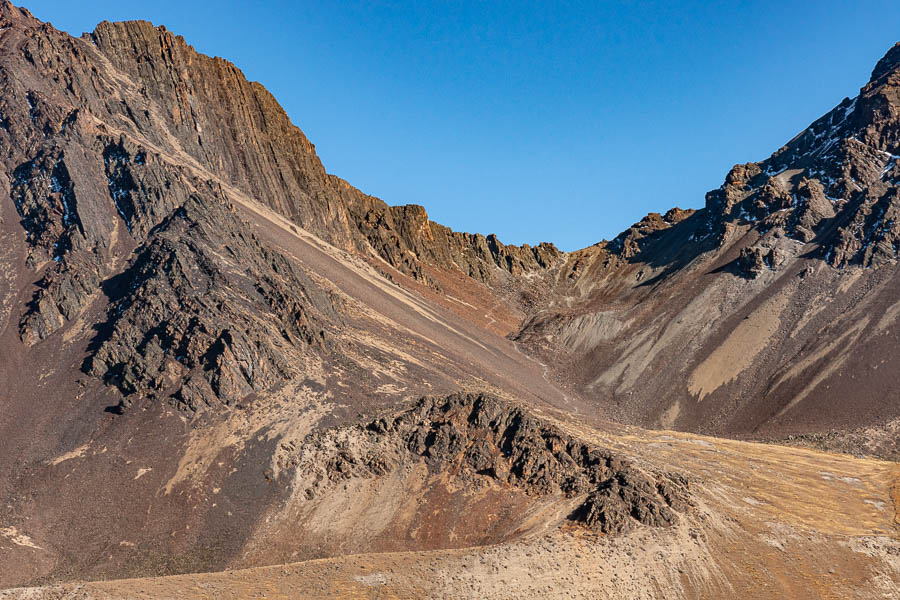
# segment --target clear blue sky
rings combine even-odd
[[[200,51],[230,59],[250,77],[268,87],[315,145],[327,169],[391,204],[421,203],[433,219],[459,230],[496,233],[507,243],[550,241],[569,251],[612,237],[648,212],[675,207],[701,207],[705,191],[719,186],[732,164],[765,158],[812,121],[864,85],[876,61],[900,38],[900,12],[896,1],[823,2],[453,2],[223,1],[18,0],[38,17],[77,35],[103,20],[147,19],[181,34]]]

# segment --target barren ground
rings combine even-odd
[[[619,427],[608,433],[579,424],[557,422],[566,430],[584,439],[609,446],[658,466],[688,474],[697,506],[691,516],[670,529],[640,529],[621,538],[605,538],[561,522],[498,545],[423,552],[372,553],[226,572],[72,584],[0,592],[0,598],[56,599],[67,598],[645,598],[895,598],[900,585],[900,538],[897,519],[900,508],[900,466],[894,463],[790,447],[734,441],[672,432]]]

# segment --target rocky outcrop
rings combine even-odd
[[[722,233],[733,223],[747,223],[762,233],[774,230],[804,243],[817,242],[819,256],[838,269],[850,265],[873,267],[896,261],[899,229],[894,225],[897,209],[897,161],[900,154],[900,65],[896,59],[896,45],[877,65],[870,80],[855,99],[846,99],[765,161],[734,166],[722,187],[707,194],[706,206],[709,234],[724,240]]]
[[[547,269],[563,255],[553,244],[543,243],[535,247],[504,245],[493,235],[460,233],[430,221],[424,208],[416,205],[389,207],[380,202],[368,201],[363,206],[355,205],[351,208],[360,232],[380,256],[393,266],[420,279],[428,280],[422,269],[423,264],[458,270],[479,282],[493,285],[496,281],[495,271],[514,276]]]
[[[381,477],[413,461],[424,461],[432,474],[450,473],[464,481],[475,483],[480,479],[519,489],[532,496],[559,495],[570,498],[584,497],[569,518],[597,532],[616,535],[639,525],[662,527],[677,523],[677,512],[685,512],[691,505],[687,481],[678,475],[642,472],[623,457],[574,438],[517,407],[483,394],[457,394],[442,398],[426,397],[404,412],[377,419],[365,425],[316,433],[305,440],[302,447],[289,461],[310,485],[304,492],[310,499],[326,493],[330,485],[352,478]]]
[[[128,269],[103,285],[109,300],[108,319],[100,328],[91,354],[85,364],[85,371],[117,387],[124,396],[120,409],[128,406],[134,398],[170,398],[193,412],[218,403],[235,405],[252,394],[269,391],[302,373],[303,355],[309,348],[325,352],[331,343],[325,328],[340,322],[339,307],[333,298],[320,291],[306,275],[284,257],[263,247],[226,205],[191,197],[151,231],[147,241],[138,248]]]
[[[677,207],[670,209],[664,216],[657,213],[650,213],[640,221],[621,233],[610,242],[604,244],[607,250],[625,259],[630,259],[639,255],[647,242],[657,233],[665,230],[683,221],[692,215],[695,211],[691,209],[684,210]]]

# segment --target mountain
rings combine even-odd
[[[567,371],[576,389],[626,420],[643,425],[728,435],[783,436],[884,426],[900,418],[900,382],[890,366],[898,361],[898,260],[900,156],[900,46],[893,47],[877,65],[857,98],[844,100],[764,161],[734,166],[721,187],[707,194],[704,209],[650,215],[613,240],[573,253],[554,269],[552,301],[533,314],[516,339],[564,352]],[[896,437],[887,430],[870,441],[867,449],[897,456]]]
[[[775,594],[816,598],[818,589],[867,598],[896,590],[900,475],[894,462],[898,417],[892,361],[897,360],[895,203],[900,175],[900,46],[887,53],[856,100],[846,100],[765,161],[736,166],[702,208],[649,215],[613,240],[567,254],[548,244],[516,246],[434,224],[420,206],[390,206],[326,172],[310,143],[268,92],[224,59],[201,56],[179,36],[145,22],[105,23],[77,39],[0,0],[0,392],[0,586],[60,584],[40,589],[0,591],[0,597],[109,597],[209,595],[178,579],[138,579],[135,588],[65,582],[246,569],[241,575],[209,575],[208,585],[240,598],[247,582],[264,577],[270,592],[345,595],[543,597],[565,586],[583,595],[694,597],[757,593],[760,576]],[[868,454],[866,458],[801,449],[798,445]],[[792,447],[702,436],[791,441]],[[257,569],[282,563],[284,581]]]

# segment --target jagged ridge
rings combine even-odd
[[[382,417],[364,425],[315,433],[305,440],[296,456],[288,460],[290,465],[298,468],[309,486],[304,492],[309,499],[325,494],[330,486],[353,477],[379,477],[415,460],[424,460],[433,474],[453,470],[455,476],[475,481],[483,478],[524,490],[530,496],[559,495],[585,498],[570,516],[572,520],[598,532],[615,534],[630,530],[636,525],[669,526],[677,522],[676,512],[689,509],[688,482],[677,474],[647,474],[637,469],[625,459],[605,449],[590,446],[516,407],[484,394],[457,394],[442,398],[428,397],[420,399],[412,408],[388,417]]]
[[[198,54],[181,37],[146,22],[104,23],[79,40],[69,37],[3,0],[0,12],[0,84],[0,141],[10,150],[2,160],[11,177],[10,195],[21,218],[29,254],[28,263],[37,281],[34,296],[20,317],[20,337],[28,346],[41,342],[81,316],[97,299],[97,288],[116,289],[122,269],[150,259],[164,261],[149,249],[160,241],[177,210],[190,202],[197,214],[205,206],[227,232],[235,229],[230,216],[216,209],[233,191],[247,195],[329,242],[388,264],[436,288],[424,267],[458,270],[478,281],[491,284],[515,282],[514,275],[550,266],[561,254],[551,245],[517,247],[504,245],[494,236],[466,235],[430,222],[421,206],[391,207],[325,172],[311,144],[261,84],[249,82],[231,62]],[[128,396],[157,395],[181,376],[171,375],[165,386],[158,380],[160,364],[180,365],[177,343],[147,346],[141,336],[167,327],[163,306],[203,322],[226,322],[239,316],[241,302],[231,295],[203,307],[178,296],[178,286],[155,287],[165,296],[156,310],[137,305],[130,323],[107,323],[105,330],[137,328],[136,333],[124,335],[139,351],[111,350],[110,342],[93,344],[86,371],[103,378]],[[193,408],[216,401],[234,403],[237,394],[262,389],[249,381],[239,385],[204,387],[203,400],[183,400]],[[180,260],[204,265],[203,275],[232,272],[216,253],[197,256],[199,248],[186,243],[177,251]],[[310,285],[287,286],[279,292],[285,305],[301,306],[311,315],[323,307],[308,307]],[[271,261],[254,248],[247,263],[262,270],[245,276],[267,280]],[[280,344],[281,332],[264,328],[274,338],[264,343],[258,332],[254,342],[271,348]],[[161,350],[161,358],[143,356],[148,350]],[[147,276],[135,289],[154,285]],[[299,337],[327,328],[321,323]],[[201,358],[193,356],[187,369],[194,369]]]
[[[325,352],[333,345],[325,330],[340,324],[340,302],[322,292],[309,278],[284,257],[265,248],[227,208],[192,197],[151,231],[147,241],[136,250],[131,266],[106,284],[105,291],[109,299],[108,317],[95,338],[96,349],[85,363],[85,371],[117,387],[125,397],[119,408],[126,408],[134,398],[170,397],[193,412],[218,401],[228,405],[237,404],[250,395],[268,391],[302,373],[303,355],[309,347]]]

